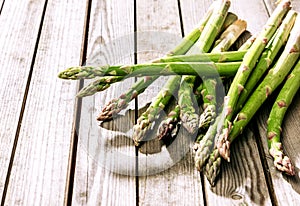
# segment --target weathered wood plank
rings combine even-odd
[[[123,92],[133,83],[134,79],[130,79],[123,82],[112,85],[109,89],[94,96],[84,98],[82,103],[77,154],[72,203],[76,205],[135,205],[136,197],[135,170],[135,148],[130,137],[130,131],[134,122],[134,112],[128,112],[121,118],[102,124],[104,126],[99,128],[99,122],[96,121],[96,117],[105,104],[109,102],[112,98],[116,98]],[[100,0],[102,1],[92,1],[91,14],[88,43],[88,64],[108,64],[133,63],[134,43],[134,0],[126,0],[121,2],[117,0],[109,1]],[[134,101],[133,101],[129,108],[134,109]]]
[[[273,159],[269,154],[266,136],[267,130],[267,126],[266,122],[273,103],[276,97],[275,96],[261,109],[262,113],[258,118],[259,133],[263,147],[265,158],[267,162],[271,179],[271,183],[273,187],[273,190],[276,196],[276,200],[275,200],[278,205],[294,205],[299,204],[300,200],[300,186],[299,171],[300,163],[299,148],[300,142],[298,137],[300,132],[300,97],[298,92],[286,115],[282,126],[283,130],[281,135],[284,149],[286,153],[290,158],[294,165],[296,169],[296,173],[295,177],[289,177],[276,170],[273,164]],[[269,12],[272,13],[276,6],[272,1],[265,1],[268,6]],[[300,1],[292,1],[292,6],[296,11],[300,11]]]
[[[7,1],[2,10],[0,21],[0,61],[1,65],[0,86],[0,112],[3,118],[0,121],[0,136],[1,140],[0,147],[0,163],[1,167],[0,176],[0,194],[2,195],[12,151],[22,104],[24,94],[27,80],[30,69],[33,56],[41,19],[43,13],[43,9],[45,1],[34,2],[36,3],[21,1]]]
[[[57,73],[61,70],[69,66],[78,64],[80,60],[84,26],[86,2],[68,1],[69,2],[57,1],[48,1],[41,35],[36,56],[29,90],[17,147],[6,196],[5,205],[63,205],[66,197],[65,193],[68,177],[67,178],[70,146],[73,135],[73,131],[72,124],[74,120],[75,104],[75,96],[77,88],[77,82],[65,81],[57,78]],[[18,44],[29,44],[25,41],[31,42],[34,37],[23,31],[27,27],[29,28],[27,32],[32,30],[31,24],[42,17],[35,12],[41,5],[36,1],[30,1],[24,8],[27,10],[22,17],[26,20],[20,19],[19,23],[25,27],[14,32],[20,33],[23,38],[19,37]],[[26,46],[13,43],[13,48],[21,50],[10,54],[13,60],[19,62],[25,61],[26,62],[31,61],[31,55],[27,53]],[[12,74],[19,79],[14,81],[10,76],[10,85],[6,87],[8,90],[15,89],[19,90],[22,88],[11,87],[11,82],[27,80],[22,71],[27,69],[20,65],[12,65],[8,68],[16,70]],[[19,14],[15,13],[10,22],[19,21],[14,19]],[[8,91],[5,95],[14,97],[15,93],[11,91],[11,96]],[[16,0],[16,7],[22,3]],[[21,55],[16,59],[14,59],[17,54]],[[21,71],[21,77],[17,72]],[[19,106],[16,102],[13,106]],[[4,5],[9,5],[9,1]],[[8,135],[4,139],[8,139]]]
[[[221,169],[220,176],[215,187],[211,188],[207,180],[205,180],[205,196],[207,205],[236,205],[240,204],[259,205],[271,205],[270,197],[266,191],[268,190],[263,173],[263,169],[259,160],[260,158],[254,136],[249,129],[239,140],[232,145],[231,163],[223,162]],[[236,13],[241,19],[245,19],[248,24],[248,30],[254,33],[259,32],[265,22],[267,15],[262,2],[258,0],[250,3],[246,1],[238,1],[232,0],[230,11]],[[196,1],[190,0],[188,1],[181,1],[182,14],[183,18],[183,25],[185,30],[192,30],[193,26],[197,24],[206,10],[210,5],[212,1]],[[252,18],[254,10],[258,18]],[[248,9],[249,5],[252,9]]]
[[[141,153],[138,154],[139,162],[139,174],[144,176],[139,176],[139,204],[144,205],[151,205],[155,204],[168,205],[204,205],[199,174],[194,170],[192,160],[189,141],[185,138],[184,134],[180,134],[177,141],[167,147],[162,147],[158,141],[148,142],[140,149],[155,153],[146,155]],[[138,51],[145,51],[143,52],[138,52],[138,62],[150,61],[152,59],[164,55],[168,50],[172,49],[181,38],[180,27],[180,19],[176,0],[158,1],[152,0],[148,1],[144,0],[139,0],[137,3],[137,27],[139,32],[145,32],[150,31],[148,35],[141,36],[138,32],[138,39],[137,43]],[[151,99],[158,93],[165,82],[167,78],[160,78],[143,94],[139,96],[139,108],[147,102],[151,102]],[[155,149],[150,147],[156,147],[157,151],[154,152]],[[145,47],[142,46],[144,43]]]

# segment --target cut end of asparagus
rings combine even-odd
[[[217,143],[217,147],[220,155],[227,161],[230,162],[230,142],[228,138],[229,134],[229,132],[228,128],[224,128],[226,129],[223,129],[223,133],[220,135]]]
[[[290,158],[284,154],[282,149],[282,145],[281,143],[277,143],[279,144],[275,146],[276,147],[269,150],[269,151],[271,155],[274,159],[274,165],[278,170],[283,172],[288,175],[293,176],[295,175],[295,170],[293,165],[291,162]]]
[[[216,115],[216,109],[215,105],[208,105],[200,116],[199,124],[199,128],[206,128],[213,122],[214,122]]]

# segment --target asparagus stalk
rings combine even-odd
[[[193,134],[197,131],[198,127],[199,119],[197,103],[197,101],[194,94],[193,93],[194,84],[196,77],[197,76],[186,76],[182,82],[181,80],[181,82],[178,93],[178,104],[180,108],[180,118],[182,122],[183,127],[191,134]]]
[[[208,20],[207,24],[204,28],[199,38],[197,44],[196,42],[198,49],[199,47],[200,52],[207,52],[209,51],[222,27],[226,18],[230,4],[230,0],[220,0],[218,6],[216,6],[213,12],[212,17]]]
[[[60,73],[60,78],[67,79],[80,79],[89,78],[97,76],[126,76],[126,78],[137,76],[137,77],[144,76],[157,76],[158,74],[161,76],[167,76],[176,74],[179,75],[187,75],[214,76],[218,75],[223,76],[234,76],[237,70],[240,66],[242,62],[226,62],[222,63],[204,62],[171,62],[167,63],[149,63],[133,65],[113,66],[86,66],[72,67]]]
[[[231,130],[227,130],[227,133],[222,133],[219,138],[218,147],[220,153],[222,157],[228,161],[230,160],[230,149],[229,151],[230,144],[242,131],[246,126],[256,112],[273,91],[277,88],[287,75],[299,57],[300,53],[299,51],[300,45],[300,17],[298,16],[292,30],[286,46],[283,52],[274,67],[269,71],[267,75],[249,98],[239,113],[237,114],[232,126]]]
[[[130,89],[123,94],[118,97],[120,98],[113,99],[107,104],[104,107],[100,113],[97,118],[98,121],[106,121],[110,120],[120,112],[128,106],[129,102],[135,98],[147,88],[155,79],[150,77],[145,77],[144,76],[143,81],[139,81],[134,84]]]
[[[152,62],[154,63],[158,63],[175,62],[206,62],[211,61],[216,63],[219,62],[225,62],[242,61],[246,51],[226,51],[222,52],[206,53],[195,54],[181,55],[169,56],[158,59]]]
[[[238,51],[247,51],[253,44],[256,39],[256,35],[251,36],[248,40],[247,38],[247,41],[243,42],[245,43],[243,44],[239,47]]]
[[[282,46],[286,43],[287,40],[294,23],[298,13],[292,10],[290,11],[289,11],[273,38],[268,44],[265,50],[262,54],[259,60],[259,61],[251,74],[245,86],[244,90],[241,94],[238,100],[237,107],[235,108],[240,109],[247,99],[247,98],[252,91],[263,75],[271,65]]]
[[[271,155],[274,159],[274,166],[279,170],[289,175],[295,175],[294,167],[291,162],[288,156],[285,155],[283,151],[282,144],[280,140],[280,135],[282,130],[281,127],[284,116],[294,97],[300,86],[300,59],[297,64],[288,77],[275,102],[272,108],[268,121],[268,127],[267,131],[269,151]]]
[[[225,108],[226,112],[226,118],[224,122],[224,126],[223,133],[224,138],[227,139],[231,128],[231,120],[233,115],[233,111],[237,103],[239,97],[243,90],[245,84],[251,72],[255,66],[257,61],[264,49],[269,40],[270,40],[277,29],[283,18],[290,8],[291,1],[287,0],[283,0],[277,7],[273,13],[268,20],[262,31],[247,52],[239,69],[231,85],[227,95],[225,98],[227,102],[227,107]]]
[[[215,117],[216,117],[216,103],[217,105],[216,98],[216,89],[217,81],[214,79],[204,79],[203,88],[203,89],[201,92],[201,94],[203,98],[203,106],[204,110],[202,114],[200,116],[199,124],[199,128],[206,128],[213,122]]]
[[[133,128],[134,132],[133,135],[133,139],[135,143],[136,147],[137,146],[143,141],[147,140],[147,135],[151,130],[153,124],[156,119],[158,119],[167,104],[178,88],[178,84],[173,84],[176,82],[180,81],[181,77],[179,76],[172,76],[167,82],[160,92],[158,94],[145,112],[138,118],[137,123]]]

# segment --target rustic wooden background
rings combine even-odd
[[[145,62],[162,55],[178,41],[180,37],[194,28],[212,1],[208,0],[122,0],[88,0],[84,1],[70,0],[0,0],[0,71],[0,113],[2,117],[0,121],[0,185],[1,205],[158,205],[297,205],[300,201],[299,169],[300,165],[300,140],[298,136],[300,132],[300,97],[298,93],[288,113],[283,126],[284,146],[296,167],[296,177],[284,176],[273,167],[272,159],[268,153],[265,136],[266,130],[266,120],[270,105],[265,104],[247,130],[233,145],[231,163],[223,163],[221,171],[221,175],[216,187],[211,189],[206,179],[194,169],[192,152],[188,152],[183,159],[164,171],[144,176],[134,176],[135,172],[147,172],[146,167],[160,161],[160,153],[167,154],[166,149],[147,155],[136,151],[130,139],[130,129],[136,119],[134,111],[128,111],[123,118],[101,128],[95,118],[102,106],[113,97],[117,97],[123,88],[128,88],[135,80],[131,79],[113,86],[105,92],[81,100],[75,98],[78,88],[88,82],[66,81],[57,78],[57,73],[67,67],[82,64],[86,62],[131,63]],[[232,0],[231,11],[248,22],[248,30],[255,34],[260,30],[275,7],[274,0]],[[139,109],[155,95],[165,80],[161,79],[130,105],[130,109]],[[163,41],[158,45],[159,39],[155,39],[155,34],[165,35],[169,42]],[[293,9],[300,11],[300,1],[292,0]],[[125,163],[123,157],[132,160]],[[128,165],[125,169],[117,165]],[[139,166],[133,171],[136,162]],[[120,156],[112,155],[117,151]],[[156,147],[159,142],[152,142]]]

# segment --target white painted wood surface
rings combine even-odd
[[[14,1],[7,1],[2,10],[0,21],[0,62],[1,66],[0,85],[0,97],[1,101],[0,114],[4,117],[0,119],[0,136],[1,140],[0,149],[0,164],[2,169],[0,171],[0,194],[3,193],[5,183],[15,138],[24,95],[27,81],[31,66],[37,38],[45,1],[40,1],[35,3],[23,1],[21,2],[16,0]]]
[[[61,70],[69,66],[78,64],[80,60],[86,3],[84,2],[70,1],[66,2],[60,1],[49,1],[48,3],[42,30],[35,60],[25,109],[19,136],[5,200],[5,205],[63,205],[66,198],[65,192],[68,179],[68,167],[70,146],[73,133],[73,126],[75,107],[75,96],[77,88],[77,82],[63,81],[57,78],[57,73]],[[32,1],[23,8],[31,9],[25,13],[21,20],[20,25],[24,22],[29,23],[18,31],[23,38],[18,39],[18,44],[13,47],[20,50],[15,54],[26,55],[26,47],[21,46],[37,40],[37,36],[29,36],[23,33],[27,30],[31,32],[31,23],[36,19],[41,20],[41,14],[37,13],[36,7],[40,4],[36,1]],[[27,81],[27,76],[23,77],[17,72],[25,72],[26,68],[16,65],[12,65],[14,77],[18,77],[20,81]],[[18,83],[18,80],[11,79],[11,85]],[[28,62],[33,61],[30,59],[25,56],[23,61]],[[14,89],[10,86],[7,86],[7,89]]]

